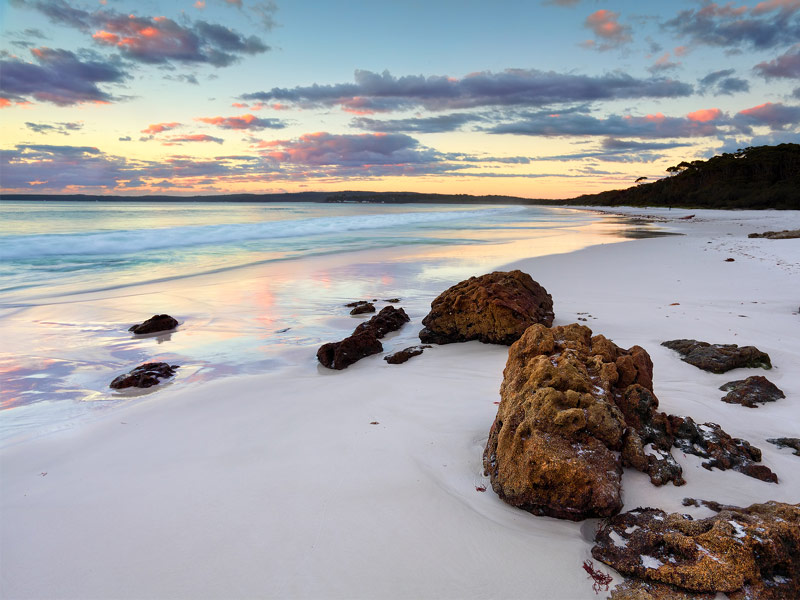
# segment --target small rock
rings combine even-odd
[[[784,230],[779,232],[773,231],[769,231],[761,233],[752,233],[748,235],[748,238],[756,238],[779,239],[791,239],[800,238],[800,230]]]
[[[738,380],[729,382],[721,386],[719,390],[730,392],[720,399],[727,403],[735,403],[756,409],[759,403],[772,402],[786,397],[784,393],[764,376],[752,376],[742,380]]]
[[[351,315],[355,315],[367,313],[372,313],[376,311],[374,304],[368,302],[364,302],[364,303],[356,305],[350,312]]]
[[[140,324],[131,326],[128,331],[137,334],[146,334],[172,330],[178,326],[178,321],[165,313],[160,315],[155,315],[149,319]]]
[[[725,259],[725,262],[735,262],[735,259],[730,257]]]
[[[367,304],[368,302],[365,300],[361,300],[359,301],[355,301],[348,303],[343,306],[350,308],[351,308]]]
[[[130,387],[147,388],[157,385],[164,379],[174,376],[176,369],[180,367],[177,365],[172,365],[162,362],[157,362],[153,363],[145,363],[135,368],[128,373],[117,377],[109,384],[112,389],[122,389]]]
[[[401,364],[406,362],[412,357],[420,355],[423,353],[424,349],[431,348],[431,345],[419,345],[406,348],[397,352],[388,355],[384,357],[384,360],[390,364]]]
[[[376,338],[374,331],[362,331],[354,334],[338,342],[327,343],[320,347],[317,353],[318,360],[325,367],[337,370],[341,370],[363,358],[383,351],[382,343]]]
[[[773,444],[778,446],[780,448],[790,448],[794,449],[793,455],[800,456],[800,438],[794,438],[784,437],[782,438],[775,438],[767,439],[766,441]]]
[[[388,299],[386,299],[383,301],[392,304],[398,303],[402,300],[399,298],[392,298]]]
[[[691,339],[678,339],[662,342],[661,345],[676,351],[683,356],[682,360],[701,369],[715,373],[723,373],[732,369],[742,367],[771,369],[771,363],[769,355],[752,346],[746,346],[740,347],[734,344],[712,344]]]

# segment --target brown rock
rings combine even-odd
[[[345,307],[352,308],[367,304],[369,302],[365,300],[358,300],[360,301],[355,301],[348,303],[344,305]]]
[[[767,439],[766,441],[773,444],[778,446],[780,448],[790,448],[794,449],[793,455],[800,456],[800,438],[782,437],[784,438],[775,438]]]
[[[734,344],[712,344],[691,339],[678,339],[662,342],[662,345],[674,350],[683,356],[682,360],[701,369],[715,373],[723,373],[732,369],[744,367],[771,369],[771,363],[769,355],[752,346],[746,346],[740,347]]]
[[[419,345],[406,348],[397,352],[388,355],[384,357],[384,360],[390,364],[401,364],[406,362],[411,358],[415,356],[421,355],[426,348],[431,348],[431,345]]]
[[[425,327],[419,334],[422,342],[441,344],[477,340],[486,343],[513,344],[529,326],[538,323],[550,326],[554,318],[552,300],[546,290],[525,273],[516,270],[508,272],[495,272],[463,281],[440,294],[431,304],[431,312],[421,321]]]
[[[142,388],[148,388],[159,384],[162,380],[174,376],[178,365],[172,365],[162,362],[156,362],[154,363],[145,363],[135,368],[128,373],[117,377],[109,384],[112,389],[122,389],[131,387]]]
[[[735,403],[756,409],[759,403],[772,402],[786,397],[784,393],[764,376],[752,376],[743,380],[731,381],[718,388],[722,391],[728,391],[727,395],[721,398],[722,401],[728,403]]]
[[[376,311],[374,304],[367,302],[363,302],[355,306],[350,312],[351,315],[355,315],[367,313],[372,313]]]
[[[614,588],[611,592],[608,600],[714,600],[716,593],[689,592],[668,584],[659,583],[637,579],[635,580],[625,580]]]
[[[800,505],[768,502],[744,508],[725,506],[719,514],[709,518],[694,520],[689,516],[648,508],[641,508],[607,519],[598,530],[591,555],[626,575],[648,582],[672,585],[680,590],[705,593],[724,592],[732,598],[769,599],[800,598]]]
[[[376,315],[366,322],[359,324],[354,331],[354,333],[370,330],[374,332],[376,337],[380,338],[384,337],[387,333],[398,330],[404,324],[410,320],[402,307],[398,309],[392,306],[386,306]]]
[[[761,233],[752,233],[748,235],[748,238],[756,238],[779,239],[793,239],[800,238],[800,230],[784,230],[779,232],[773,231],[769,231]]]
[[[137,334],[146,334],[172,330],[178,326],[178,321],[165,313],[160,315],[155,315],[149,319],[140,324],[131,326],[128,331]]]
[[[318,360],[325,367],[337,370],[341,370],[363,358],[383,351],[382,345],[373,331],[369,331],[357,332],[338,342],[327,343],[320,347],[317,353]]]

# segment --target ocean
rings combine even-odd
[[[355,300],[377,300],[378,310],[395,297],[413,319],[394,343],[413,345],[419,321],[435,295],[462,279],[490,271],[519,258],[576,250],[590,245],[621,240],[633,226],[611,217],[569,209],[521,206],[334,204],[307,203],[121,202],[4,202],[0,202],[0,319],[4,341],[0,354],[0,444],[68,427],[126,403],[153,397],[155,391],[118,393],[108,389],[109,380],[143,362],[161,360],[182,366],[172,385],[198,385],[217,378],[246,375],[300,364],[316,370],[315,350],[321,343],[343,338],[365,317],[351,317],[342,304]],[[157,313],[170,313],[182,323],[174,333],[147,337],[133,336],[126,329]]]

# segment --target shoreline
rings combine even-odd
[[[471,342],[431,348],[402,366],[387,365],[380,355],[364,359],[342,372],[331,372],[306,361],[272,374],[234,376],[188,387],[174,386],[81,427],[30,440],[0,451],[4,483],[0,503],[2,566],[0,582],[4,597],[105,598],[163,597],[470,598],[530,596],[533,580],[540,598],[596,598],[580,564],[590,557],[592,522],[575,523],[534,516],[502,503],[486,485],[480,457],[495,413],[507,348]],[[699,458],[676,451],[688,484],[654,488],[645,475],[626,468],[623,480],[625,511],[642,505],[707,517],[708,509],[683,507],[679,501],[688,496],[745,506],[755,501],[800,499],[800,458],[765,441],[767,437],[799,436],[800,410],[799,336],[800,242],[746,238],[748,232],[800,227],[800,214],[783,211],[696,211],[613,207],[613,214],[662,218],[665,228],[686,234],[607,244],[511,262],[501,270],[524,269],[553,296],[557,326],[578,321],[626,348],[637,343],[650,352],[654,365],[654,387],[662,411],[718,423],[732,436],[745,438],[763,451],[763,462],[778,474],[780,484],[765,483],[734,472],[702,469]],[[773,370],[743,369],[714,376],[685,363],[659,342],[682,337],[755,346],[772,356]],[[751,375],[765,375],[786,393],[785,399],[753,409],[721,403],[720,384]],[[387,335],[387,348],[415,336],[424,312],[417,307],[400,333]]]

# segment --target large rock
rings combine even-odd
[[[158,315],[155,315],[142,323],[132,326],[127,330],[135,334],[146,334],[172,330],[178,326],[178,321],[172,317],[166,314],[162,314]]]
[[[554,318],[552,299],[545,289],[523,271],[516,270],[508,272],[495,272],[463,281],[443,292],[431,303],[431,311],[422,321],[425,328],[418,334],[422,342],[442,344],[475,340],[483,342],[509,345],[516,341],[529,326],[539,323],[550,326]]]
[[[669,514],[655,508],[641,508],[607,519],[598,531],[592,553],[595,558],[613,567],[622,574],[649,582],[671,585],[688,592],[710,593],[723,592],[731,598],[756,600],[800,598],[800,505],[768,502],[744,508],[721,505],[719,514],[705,519],[693,520],[690,516],[676,513]]]
[[[533,513],[577,520],[617,513],[621,507],[620,480],[622,466],[630,466],[648,474],[653,485],[684,484],[682,469],[671,453],[672,446],[707,459],[705,467],[729,468],[766,481],[776,481],[776,477],[766,466],[753,464],[760,460],[760,451],[743,440],[732,438],[714,423],[697,424],[689,418],[676,417],[658,411],[658,400],[653,392],[651,359],[644,349],[635,345],[626,351],[585,326],[574,324],[560,327],[531,326],[515,344],[511,346],[500,391],[501,400],[483,456],[484,468],[496,493],[508,503]]]
[[[769,355],[752,346],[746,346],[740,347],[735,344],[712,344],[691,339],[678,339],[663,342],[662,345],[674,350],[682,355],[682,360],[701,369],[715,373],[723,373],[733,369],[742,367],[771,369],[771,363]]]
[[[724,402],[740,404],[747,407],[756,408],[759,403],[772,402],[784,398],[786,394],[764,376],[752,376],[742,380],[731,381],[723,385],[718,389],[729,392],[725,396],[720,399]]]
[[[320,363],[325,367],[337,370],[342,370],[364,357],[382,352],[383,348],[379,338],[385,337],[386,333],[399,329],[402,325],[410,320],[408,316],[402,308],[397,309],[392,306],[387,306],[369,320],[358,325],[350,336],[338,342],[326,343],[317,350],[317,357]]]
[[[135,368],[128,373],[116,377],[110,384],[111,389],[122,389],[131,387],[142,388],[148,388],[159,384],[162,380],[170,378],[175,375],[175,370],[180,366],[161,362],[145,363]]]

